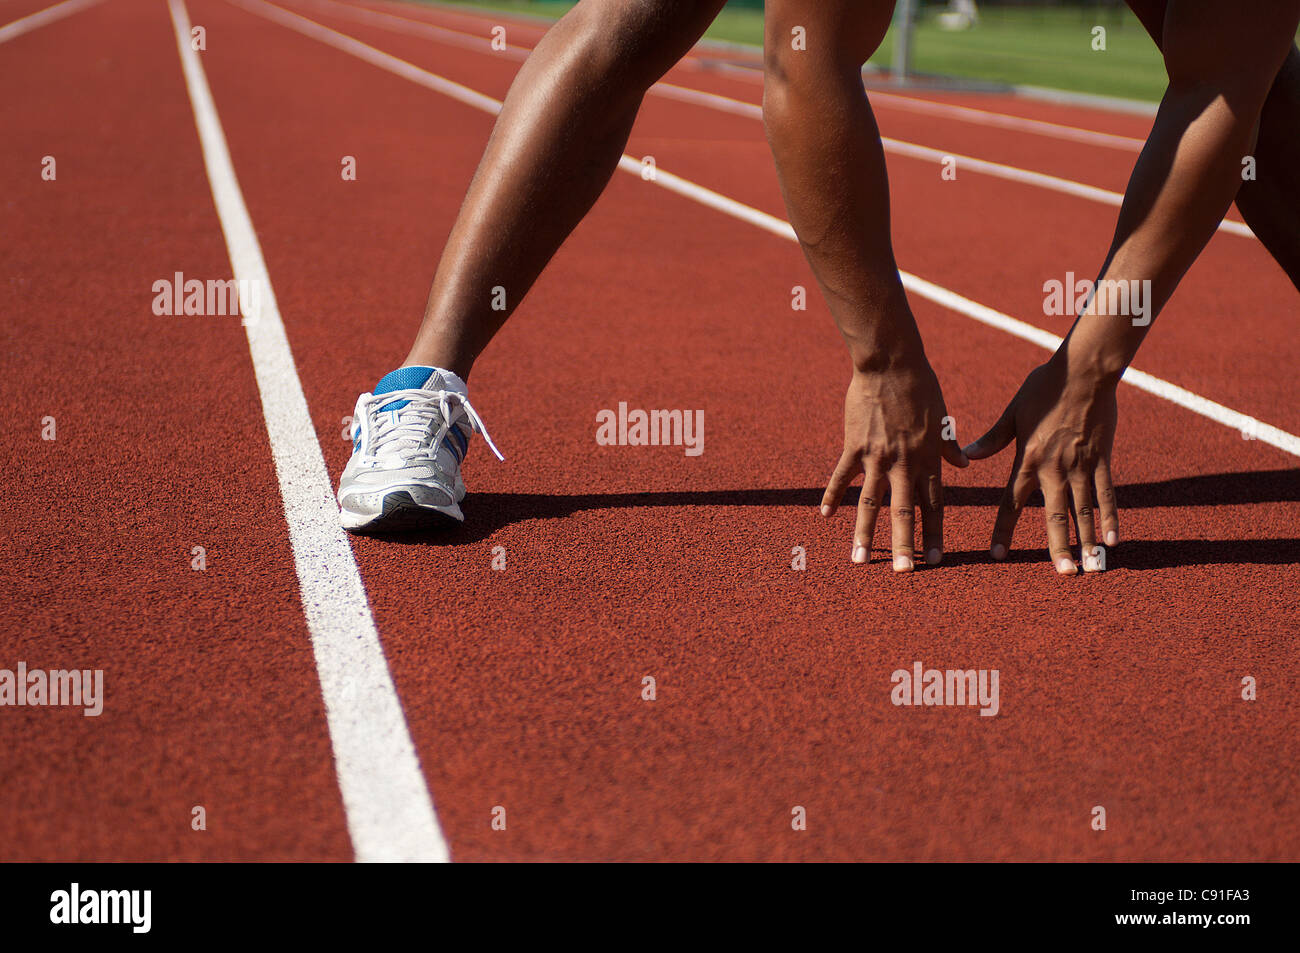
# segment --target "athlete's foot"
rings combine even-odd
[[[338,493],[343,528],[356,533],[402,532],[460,523],[464,519],[460,504],[466,492],[460,471],[472,433],[480,431],[497,457],[503,459],[468,400],[464,382],[452,372],[425,366],[409,366],[389,373],[376,386],[374,392],[359,397],[353,419],[353,454],[342,475]]]

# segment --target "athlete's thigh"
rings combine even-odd
[[[1159,43],[1171,83],[1210,81],[1226,86],[1226,92],[1240,91],[1262,99],[1291,47],[1300,21],[1300,0],[1256,0],[1247,4],[1237,0],[1167,0]]]
[[[1126,0],[1127,4],[1144,28],[1159,47],[1162,43],[1163,26],[1168,0]]]
[[[699,40],[725,4],[726,0],[580,0],[561,20],[573,32],[596,37],[616,48],[621,56],[639,62],[649,60],[655,66],[666,69],[678,60]]]

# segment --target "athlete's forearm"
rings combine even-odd
[[[1122,205],[1111,250],[1089,304],[1077,320],[1059,354],[1073,371],[1116,381],[1135,356],[1148,331],[1185,274],[1215,232],[1242,184],[1242,158],[1253,150],[1259,104],[1240,90],[1223,91],[1213,84],[1171,84],[1161,104],[1153,129],[1135,166]]]
[[[869,55],[873,34],[887,26],[888,14],[869,8],[855,8],[847,17],[855,29],[839,28],[842,33],[851,33],[862,50],[835,49],[831,44],[845,41],[833,23],[808,25],[809,50],[788,51],[790,33],[783,23],[769,24],[770,39],[764,93],[764,119],[790,219],[858,371],[868,371],[924,362],[924,350],[900,280],[891,245],[888,178],[878,129],[863,86],[856,58]],[[779,7],[768,12],[771,17],[798,15],[800,24],[817,13],[801,7],[792,13]]]
[[[1300,229],[1295,225],[1300,214],[1300,180],[1293,171],[1300,167],[1300,52],[1293,43],[1274,79],[1259,116],[1258,135],[1252,156],[1253,166],[1243,178],[1236,200],[1240,212],[1260,241],[1300,290]],[[1126,0],[1162,53],[1165,48],[1164,30],[1169,0]]]

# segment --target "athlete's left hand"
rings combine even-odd
[[[971,461],[995,455],[1014,439],[1018,448],[992,533],[991,554],[998,561],[1006,558],[1020,513],[1033,490],[1042,487],[1045,503],[1046,528],[1050,557],[1059,574],[1072,575],[1079,571],[1070,547],[1069,521],[1072,503],[1085,573],[1105,569],[1105,550],[1097,544],[1097,529],[1094,518],[1094,489],[1106,546],[1118,543],[1118,518],[1109,464],[1117,420],[1116,379],[1104,379],[1081,372],[1070,372],[1061,353],[1031,372],[1000,418],[986,434],[964,449]]]

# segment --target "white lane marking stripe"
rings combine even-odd
[[[1158,113],[1159,103],[1151,101],[1084,93],[1038,86],[1017,84],[1010,87],[1013,94],[1021,98],[1061,105],[1140,116],[1150,120]]]
[[[102,1],[100,0],[65,0],[52,6],[13,21],[0,28],[0,43],[6,42],[33,30],[56,21]]]
[[[488,35],[476,35],[427,22],[408,18],[332,0],[301,0],[311,6],[319,8],[329,7],[328,14],[346,19],[413,36],[422,35],[446,44],[487,54],[499,56],[504,53],[513,59],[523,61],[531,52],[531,48],[507,43],[504,50],[494,50],[491,45],[492,37]]]
[[[369,6],[340,2],[336,0],[301,0],[313,6],[320,7],[327,5],[339,9],[333,14],[342,18],[370,24],[389,31],[415,35],[422,34],[440,42],[496,56],[504,54],[522,62],[534,48],[506,42],[503,49],[494,49],[491,45],[493,38],[486,34],[471,33],[438,24],[428,20],[386,13]],[[417,12],[433,14],[435,10],[473,22],[477,25],[496,27],[528,14],[496,13],[491,18],[459,13],[434,3],[429,3],[417,11],[407,10],[403,12]],[[559,19],[546,17],[525,25],[537,29],[543,34]],[[689,66],[697,70],[704,68],[696,59],[697,53],[692,51],[683,56],[678,65]]]
[[[932,101],[873,90],[870,94],[873,102],[889,108],[921,114],[938,116],[976,124],[1027,132],[1046,137],[1139,153],[1145,144],[1145,139],[1111,134],[1040,120],[1026,118],[970,107]]]
[[[233,4],[263,18],[270,19],[307,36],[334,47],[410,81],[450,97],[481,111],[496,115],[501,110],[502,102],[462,85],[422,69],[406,61],[281,7],[258,0],[256,6],[244,0],[228,0]]]
[[[246,0],[229,0],[235,4],[387,70],[440,92],[482,111],[496,116],[503,103],[429,72],[308,19],[261,0],[255,0],[257,7]],[[1300,438],[1144,372],[1129,368],[1122,377],[1127,383],[1209,419],[1242,432],[1293,455],[1300,456]],[[910,291],[941,306],[1049,350],[1055,350],[1063,338],[959,295],[910,273],[899,270],[903,285]],[[798,241],[790,223],[657,167],[652,183],[788,240]],[[621,170],[642,177],[641,161],[624,154],[617,165]]]
[[[340,525],[332,488],[256,234],[242,194],[199,56],[190,46],[191,25],[183,0],[169,0],[182,67],[193,109],[207,173],[236,279],[258,283],[260,310],[246,319],[245,325],[291,541],[305,617],[311,637],[349,832],[357,861],[447,861],[449,855],[381,644],[353,553]]]

